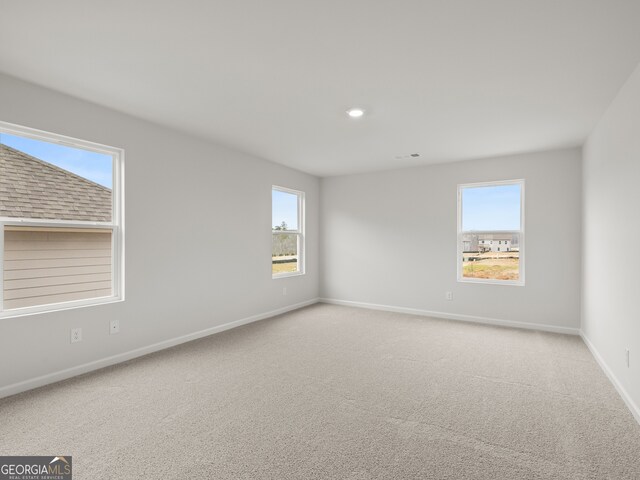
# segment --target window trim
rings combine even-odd
[[[277,279],[305,275],[305,199],[305,192],[289,188],[276,185],[272,185],[271,192],[272,197],[274,190],[285,193],[297,195],[297,214],[298,226],[297,230],[274,230],[272,224],[271,242],[274,234],[297,234],[298,260],[298,271],[294,272],[272,273],[272,279]],[[273,215],[273,200],[271,203],[271,215]]]
[[[112,169],[112,217],[111,222],[101,222],[70,220],[40,219],[9,217],[0,217],[0,319],[52,312],[124,301],[125,272],[124,267],[124,160],[125,154],[123,149],[49,132],[0,121],[0,133],[14,135],[94,152],[109,155],[113,158]],[[77,228],[106,229],[112,231],[112,295],[110,296],[78,300],[4,310],[3,305],[4,288],[3,284],[4,272],[4,234],[5,226],[30,227]]]
[[[457,189],[457,245],[456,250],[457,254],[456,269],[456,273],[457,281],[461,283],[469,283],[511,286],[525,286],[525,187],[525,179],[514,179],[512,180],[506,180],[482,182],[458,184]],[[520,234],[519,243],[519,280],[503,280],[487,279],[467,278],[462,275],[463,259],[462,261],[463,253],[462,236],[466,233],[495,233],[495,232],[516,234]],[[500,186],[503,185],[520,185],[520,230],[494,230],[490,231],[478,230],[474,230],[462,231],[462,190],[466,188]]]

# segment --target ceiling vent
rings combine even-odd
[[[401,155],[395,156],[395,159],[398,160],[408,159],[412,158],[416,158],[420,157],[420,154],[418,153],[410,153],[412,154]]]

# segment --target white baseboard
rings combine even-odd
[[[386,311],[453,320],[517,328],[537,330],[564,334],[579,335],[579,328],[564,327],[544,324],[537,324],[475,316],[423,310],[412,308],[384,305],[325,298],[320,298],[320,302],[325,303],[346,306]]]
[[[640,424],[640,408],[635,403],[621,383],[609,367],[602,356],[581,329],[580,331],[580,335],[586,345],[599,365],[615,388],[631,412],[637,422]]]
[[[0,388],[0,398],[9,396],[96,370],[184,343],[254,322],[272,317],[317,303],[319,299],[315,298],[310,300],[291,305],[260,314],[223,324],[185,335],[160,342],[154,344],[111,356],[73,367],[12,384]]]

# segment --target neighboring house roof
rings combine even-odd
[[[489,241],[491,240],[498,241],[512,241],[513,237],[513,234],[509,233],[496,233],[492,234],[479,234],[478,236],[479,240],[485,240]]]
[[[5,145],[0,145],[0,217],[9,217],[106,222],[111,221],[112,211],[112,191],[107,188],[63,169]]]

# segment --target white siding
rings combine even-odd
[[[87,229],[38,228],[7,227],[4,234],[4,280],[3,305],[5,310],[17,308],[91,298],[110,296],[112,292],[112,234],[110,230]]]

